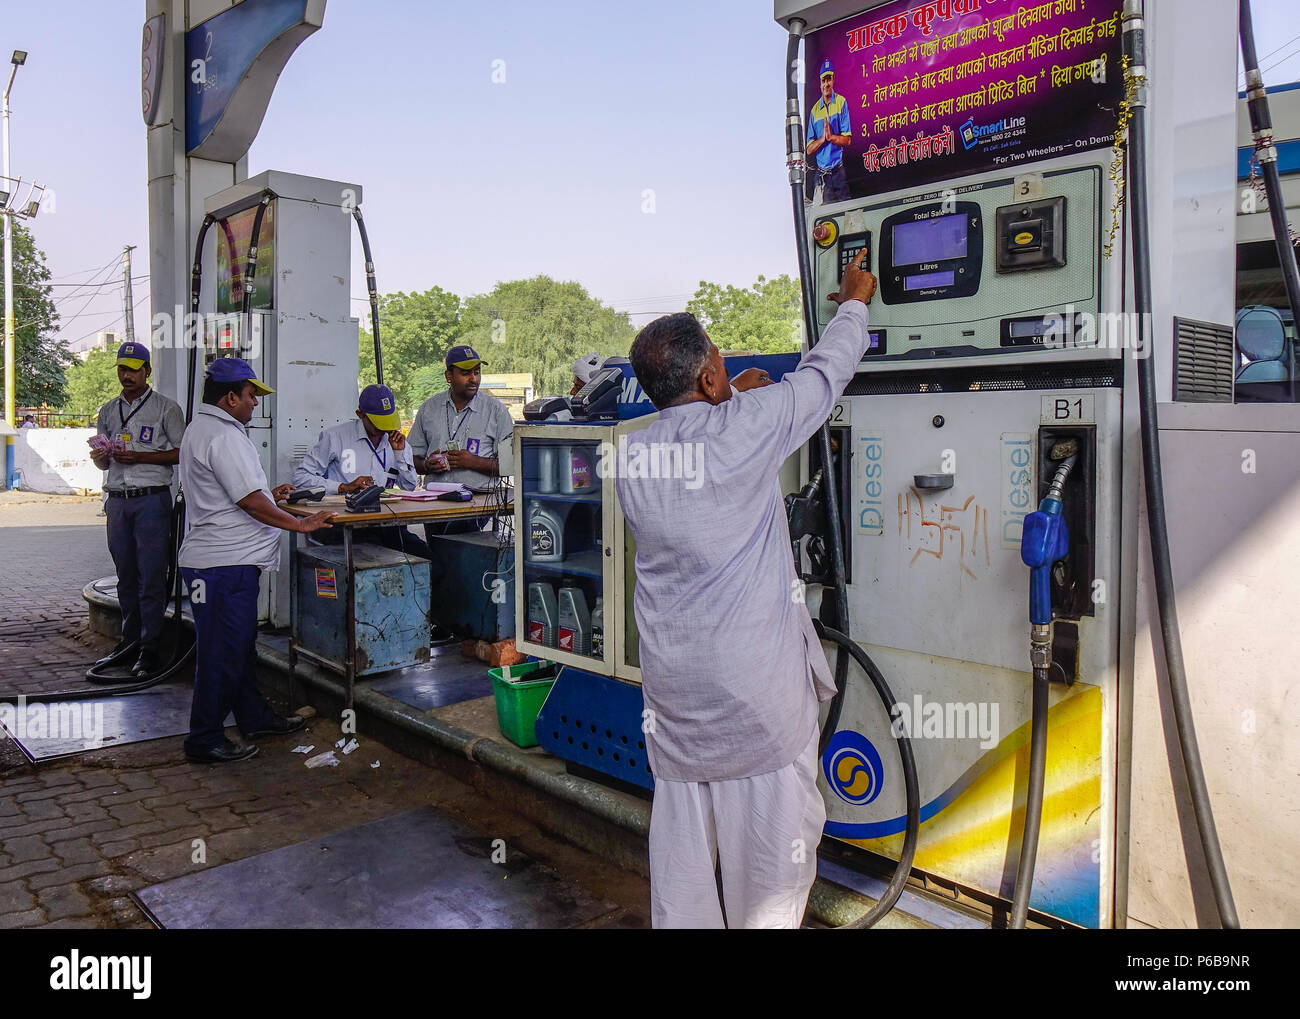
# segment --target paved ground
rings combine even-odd
[[[80,590],[86,583],[114,573],[112,561],[108,553],[100,497],[52,496],[3,491],[0,500],[0,595],[0,693],[17,687],[25,692],[68,689],[83,684],[86,664],[110,650],[114,642],[87,629],[87,609]]]
[[[526,820],[505,811],[448,776],[367,739],[336,768],[306,769],[303,756],[289,752],[301,742],[326,750],[341,736],[336,722],[314,716],[307,732],[260,742],[262,752],[253,760],[223,767],[190,765],[181,759],[181,736],[104,750],[31,768],[9,740],[0,740],[0,927],[140,927],[149,925],[126,894],[151,884],[431,803],[466,822],[487,837],[505,839],[508,853],[516,848],[617,907],[590,926],[647,927],[649,887],[644,880],[548,836]],[[97,499],[35,496],[0,492],[0,553],[6,565],[0,576],[0,690],[64,689],[80,685],[86,663],[104,652],[113,642],[87,631],[81,589],[86,582],[112,573]]]

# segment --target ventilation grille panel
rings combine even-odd
[[[1174,391],[1173,398],[1175,402],[1197,402],[1232,403],[1236,358],[1234,334],[1231,326],[1175,317]]]

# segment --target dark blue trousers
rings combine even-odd
[[[823,187],[823,204],[848,200],[850,196],[845,168],[842,160],[836,167],[826,170],[814,166],[807,171],[806,182],[806,196],[810,201],[814,196],[815,187],[820,183]]]
[[[157,651],[162,634],[168,597],[166,578],[172,502],[170,491],[165,491],[135,498],[107,498],[105,507],[109,550],[114,562],[118,581],[117,588],[122,617],[122,638],[124,642],[140,641],[143,650]]]
[[[196,669],[189,733],[184,750],[193,753],[213,749],[224,742],[224,719],[232,710],[239,729],[245,735],[268,724],[275,716],[256,685],[256,657],[257,609],[260,568],[249,565],[200,569],[182,568],[182,574],[191,602],[196,628]]]

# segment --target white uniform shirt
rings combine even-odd
[[[650,427],[625,437],[628,469],[617,476],[617,494],[636,542],[634,613],[640,632],[639,650],[645,705],[655,713],[656,725],[645,741],[654,777],[683,782],[711,782],[763,775],[790,765],[806,745],[818,719],[818,702],[834,695],[834,680],[798,586],[778,472],[784,461],[817,431],[852,378],[868,342],[866,305],[847,301],[797,369],[774,385],[738,393],[716,407],[700,401],[667,408]],[[632,470],[631,464],[654,464],[656,450],[680,451],[679,465],[691,454],[692,473]]]
[[[418,410],[408,440],[412,456],[427,456],[430,450],[446,450],[448,442],[453,440],[469,453],[489,459],[499,458],[499,448],[510,444],[514,422],[506,407],[499,399],[481,389],[460,413],[456,411],[448,390],[444,390],[425,401]],[[491,482],[491,477],[479,471],[463,468],[440,472],[430,471],[425,477],[430,481],[482,486]]]
[[[97,434],[111,438],[123,438],[128,434],[127,449],[138,452],[160,452],[180,447],[185,429],[184,414],[177,403],[150,387],[132,404],[119,395],[99,409],[96,424]],[[170,485],[173,478],[172,465],[146,464],[124,465],[113,459],[106,471],[103,488],[114,491]]]
[[[390,468],[397,468],[397,486],[408,491],[416,489],[417,479],[409,443],[401,451],[391,449],[387,433],[382,434],[377,446],[371,446],[362,420],[356,418],[321,431],[317,442],[308,452],[294,472],[293,483],[296,487],[324,486],[328,494],[337,494],[340,484],[368,474],[378,485],[387,486]]]
[[[251,565],[273,570],[278,568],[280,529],[257,521],[236,504],[251,493],[261,491],[270,501],[272,497],[254,446],[241,424],[222,409],[201,403],[182,443],[179,470],[189,528],[179,553],[179,566],[198,569],[226,566]]]

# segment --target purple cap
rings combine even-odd
[[[251,381],[256,392],[263,395],[273,393],[273,389],[257,379],[252,366],[242,359],[231,357],[218,357],[209,364],[205,371],[205,377],[221,383],[244,381]]]
[[[447,367],[455,366],[465,370],[470,370],[480,364],[486,364],[470,345],[455,345],[448,351],[445,361]]]
[[[383,385],[373,384],[366,387],[361,393],[358,407],[380,430],[391,431],[401,426],[394,397],[390,389]]]

